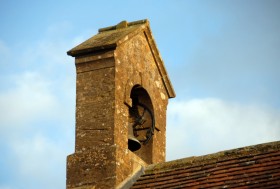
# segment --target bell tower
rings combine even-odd
[[[114,26],[99,29],[99,33],[67,52],[67,54],[75,57],[76,74],[76,117],[75,152],[67,157],[67,189],[117,188],[126,179],[132,175],[141,167],[165,161],[166,125],[166,111],[169,98],[176,96],[154,40],[152,36],[148,20],[141,20],[129,23],[124,21]]]

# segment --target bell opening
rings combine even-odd
[[[137,139],[131,138],[129,138],[128,141],[128,149],[133,152],[139,150],[141,148],[141,144],[140,143]]]
[[[154,117],[154,111],[152,102],[147,90],[142,87],[143,86],[136,84],[131,90],[130,97],[132,102],[129,106],[129,114],[127,127],[128,131],[128,149],[143,160],[145,163],[149,164],[153,163],[153,147],[155,146],[153,142],[153,138],[149,136],[154,134],[152,129],[153,125]]]

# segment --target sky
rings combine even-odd
[[[74,58],[67,56],[67,51],[97,33],[99,28],[115,25],[123,20],[131,21],[149,19],[152,32],[177,96],[169,101],[167,116],[167,161],[192,156],[197,156],[250,145],[280,140],[280,3],[276,0],[210,0],[184,0],[148,0],[138,1],[120,0],[96,1],[92,0],[76,1],[68,1],[0,0],[0,124],[0,189],[53,189],[66,188],[66,156],[74,152],[75,106],[75,74]]]

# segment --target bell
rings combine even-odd
[[[133,152],[134,151],[136,151],[140,149],[141,148],[141,144],[140,143],[134,135],[133,132],[133,128],[132,126],[133,125],[129,126],[128,131],[128,149]]]

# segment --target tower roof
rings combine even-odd
[[[129,23],[125,21],[120,22],[120,23],[114,26],[110,26],[105,28],[100,28],[98,34],[85,41],[67,52],[67,54],[72,56],[74,57],[85,54],[90,53],[97,51],[116,48],[116,46],[123,42],[127,40],[129,36],[133,35],[134,32],[142,28],[149,27],[149,23],[148,20],[138,20],[140,21],[131,22]]]
[[[75,47],[67,52],[67,54],[72,56],[77,57],[92,53],[99,53],[105,51],[113,50],[117,48],[122,43],[127,41],[139,33],[144,32],[145,35],[150,48],[153,55],[159,71],[165,85],[169,98],[174,98],[176,95],[165,68],[162,58],[161,58],[150,29],[149,22],[146,18],[145,20],[140,20],[132,22],[123,21],[116,25],[103,28],[99,29],[97,34]]]

